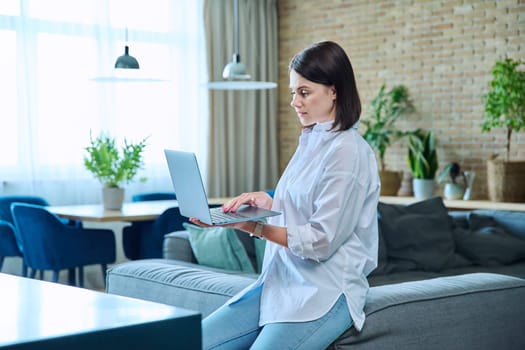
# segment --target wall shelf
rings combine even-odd
[[[496,202],[485,200],[452,200],[442,199],[446,207],[451,210],[473,210],[477,209],[496,210],[504,210],[525,212],[525,203]],[[380,201],[387,204],[392,204],[407,205],[420,201],[413,197],[389,196],[381,196]]]

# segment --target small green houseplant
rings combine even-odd
[[[433,195],[435,183],[435,176],[438,169],[438,158],[436,148],[436,139],[433,131],[426,132],[420,129],[418,129],[410,133],[409,138],[409,144],[407,161],[413,176],[414,196],[419,199],[425,199],[430,197]]]
[[[394,142],[406,135],[406,133],[395,129],[394,125],[398,118],[415,110],[413,103],[410,97],[408,88],[402,85],[398,85],[387,91],[384,83],[375,98],[372,100],[368,114],[368,118],[362,119],[361,123],[366,127],[363,137],[378,154],[380,170],[379,174],[381,179],[381,195],[396,195],[401,183],[401,173],[386,170],[385,161],[385,154],[388,148]]]
[[[121,209],[123,198],[123,190],[121,186],[130,182],[135,178],[138,172],[143,166],[143,153],[146,146],[146,138],[134,144],[124,140],[124,145],[120,151],[117,145],[115,139],[105,134],[101,134],[97,137],[90,136],[90,145],[85,148],[87,155],[84,156],[84,166],[89,171],[101,182],[103,186],[104,206],[108,209]],[[114,200],[106,198],[112,194],[116,194],[118,198]],[[147,179],[143,177],[139,180],[143,183]]]
[[[510,161],[511,138],[513,132],[519,132],[525,128],[525,70],[518,68],[524,65],[525,61],[506,58],[497,61],[492,69],[492,79],[489,84],[489,90],[483,97],[485,110],[484,119],[481,128],[483,132],[488,132],[495,128],[504,128],[506,132],[506,151],[504,159],[491,159],[487,161],[487,176],[490,199],[496,201],[515,201],[520,202],[525,200],[525,189],[520,178],[525,171],[525,161]]]

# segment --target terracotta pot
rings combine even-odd
[[[381,189],[380,196],[396,196],[400,187],[402,178],[402,172],[383,170],[384,171],[379,171],[379,175],[381,183]]]
[[[497,159],[487,160],[487,175],[488,193],[490,201],[503,202],[525,202],[525,161],[505,161]]]

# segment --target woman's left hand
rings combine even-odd
[[[198,226],[206,228],[213,227],[228,227],[241,230],[250,233],[249,228],[253,226],[255,222],[251,221],[241,222],[229,224],[219,225],[210,225],[202,222],[198,219],[193,217],[189,219],[190,222]]]

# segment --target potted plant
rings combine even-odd
[[[420,129],[417,129],[409,134],[408,163],[413,176],[413,182],[414,196],[418,199],[426,199],[433,196],[435,184],[435,177],[438,167],[438,158],[436,150],[436,142],[434,133],[431,131],[426,132]]]
[[[492,79],[489,84],[489,91],[483,96],[485,109],[484,120],[482,124],[482,132],[488,132],[495,128],[504,128],[506,133],[506,150],[505,159],[494,158],[487,161],[487,176],[489,192],[489,198],[494,201],[520,202],[525,200],[525,187],[522,183],[525,172],[525,161],[510,161],[511,138],[513,131],[518,132],[525,128],[525,71],[518,69],[525,61],[506,58],[497,61],[492,69]]]
[[[446,165],[438,175],[438,183],[445,184],[444,191],[444,197],[447,199],[461,199],[467,186],[467,182],[465,174],[461,169],[459,164],[455,162]]]
[[[398,139],[406,135],[406,133],[395,129],[394,124],[399,117],[405,114],[413,112],[415,109],[409,95],[408,88],[402,85],[395,86],[387,92],[384,83],[380,89],[376,97],[372,100],[368,114],[369,118],[362,120],[362,124],[366,127],[363,137],[378,154],[380,170],[381,186],[381,195],[396,195],[399,189],[401,181],[401,173],[387,170],[385,166],[385,154],[389,146]]]
[[[87,170],[91,172],[103,185],[103,201],[105,209],[114,210],[119,210],[122,206],[124,195],[124,190],[121,186],[132,181],[143,166],[143,152],[146,146],[146,138],[135,144],[124,141],[124,145],[119,152],[115,139],[105,134],[101,134],[94,139],[90,134],[90,145],[85,148],[87,154],[84,158],[84,164]],[[140,178],[141,183],[147,180],[145,178]]]

